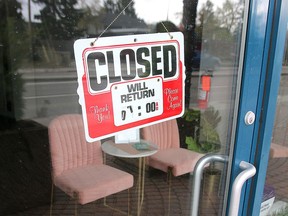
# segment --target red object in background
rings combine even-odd
[[[201,76],[201,80],[202,90],[205,91],[210,91],[211,85],[211,76],[209,75],[203,75]]]
[[[206,109],[208,107],[209,97],[211,86],[211,76],[209,75],[202,75],[201,78],[201,87],[198,92],[198,107],[201,109]]]

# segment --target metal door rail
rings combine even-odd
[[[228,160],[228,156],[224,155],[221,155],[210,154],[206,155],[199,160],[195,166],[194,172],[193,189],[192,207],[191,212],[191,216],[196,216],[198,215],[199,201],[200,193],[201,181],[203,173],[203,171],[207,164],[211,163],[212,162],[225,162]]]
[[[243,161],[241,161],[239,165],[239,166],[243,171],[240,173],[238,175],[234,181],[232,187],[232,191],[230,201],[229,216],[234,216],[238,215],[239,207],[240,200],[242,187],[245,182],[250,178],[254,176],[256,172],[256,168],[251,164],[247,162]]]
[[[198,216],[199,204],[200,191],[201,185],[201,181],[203,173],[204,168],[210,163],[213,162],[223,162],[223,163],[228,161],[228,156],[226,155],[222,155],[208,154],[200,159],[197,163],[194,170],[193,193],[192,203],[191,216]],[[243,161],[241,161],[239,165],[240,169],[244,170],[240,173],[238,175],[234,181],[232,187],[232,191],[231,195],[229,212],[229,216],[234,216],[238,215],[241,192],[243,185],[247,180],[248,179],[254,176],[256,172],[256,168],[251,164],[247,162]]]

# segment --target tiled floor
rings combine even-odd
[[[167,177],[166,173],[155,170],[147,170],[145,181],[145,196],[143,205],[141,215],[158,216],[167,215],[169,202]],[[188,175],[184,175],[179,177],[172,177],[172,182],[170,202],[170,216],[190,215],[191,198],[192,188],[192,176]],[[75,209],[75,202],[58,189],[55,189],[54,194],[53,215],[74,215]],[[135,178],[134,186],[130,191],[131,214],[136,216],[137,210],[137,180],[138,168],[132,164],[127,164],[127,162],[116,159],[108,160],[109,164],[134,174]],[[108,208],[103,205],[103,199],[96,201],[96,202],[84,205],[77,205],[77,209],[78,215],[99,215],[103,216],[107,215],[122,215]],[[117,194],[108,197],[107,201],[111,206],[116,207],[124,211],[127,209],[128,193],[126,190]],[[14,216],[32,216],[49,215],[49,210],[50,206],[48,202],[47,205],[45,205],[12,215]],[[211,212],[210,208],[209,212]]]
[[[267,174],[266,179],[266,184],[273,187],[275,191],[275,198],[276,200],[280,200],[288,203],[288,158],[273,158],[275,159],[270,159],[268,166]]]
[[[167,176],[165,173],[155,170],[149,170],[146,172],[145,191],[145,197],[142,209],[141,215],[146,216],[160,216],[168,214],[168,206],[169,202],[168,191]],[[192,183],[192,176],[188,175],[177,177],[173,177],[170,201],[170,216],[186,216],[190,215],[191,205]],[[269,164],[267,180],[267,184],[274,186],[277,201],[280,200],[288,201],[288,160],[284,158],[285,159],[272,159]],[[75,211],[75,202],[57,188],[54,194],[53,215],[61,216],[64,215],[74,215]],[[98,200],[98,201],[84,205],[77,205],[77,209],[78,215],[88,216],[89,215],[111,216],[112,215],[116,216],[121,214],[108,208],[103,205],[103,199]],[[127,209],[128,193],[126,190],[117,194],[108,197],[107,201],[111,206],[116,207],[124,211]],[[201,200],[204,205],[203,211],[201,211],[200,215],[215,215],[218,210],[217,203],[214,201],[220,201],[219,197],[210,198],[204,195]],[[11,214],[10,216],[44,216],[49,215],[50,204],[45,205],[15,214]],[[135,175],[135,185],[137,184],[137,167],[120,160],[110,159],[110,164],[127,171]],[[137,209],[137,191],[135,186],[130,190],[130,196],[131,204],[130,209],[132,215],[136,215]]]

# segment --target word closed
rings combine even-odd
[[[177,70],[177,55],[175,45],[163,45],[161,46],[141,47],[120,49],[92,52],[88,54],[87,59],[89,78],[90,83],[89,84],[92,91],[97,92],[105,90],[112,84],[118,82],[127,81],[154,76],[161,76],[165,79],[175,77]]]

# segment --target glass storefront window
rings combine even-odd
[[[262,215],[288,215],[287,178],[288,178],[287,173],[288,149],[288,115],[287,111],[288,105],[288,76],[288,51],[287,47],[288,41],[288,35],[286,32],[286,39],[282,69],[280,85],[277,99],[277,103],[275,119],[273,131],[273,135],[271,145],[269,162],[268,166],[265,186],[264,191],[263,202],[261,207]]]
[[[51,193],[54,198],[53,211],[59,215],[74,214],[74,201],[70,201],[63,191],[57,189],[51,192],[51,153],[48,130],[51,121],[57,117],[66,114],[82,114],[79,102],[77,77],[73,46],[75,40],[82,38],[90,38],[145,34],[164,32],[182,32],[184,36],[185,56],[185,114],[177,119],[180,147],[198,154],[220,153],[231,157],[231,129],[233,125],[235,108],[240,81],[243,49],[244,45],[243,38],[245,21],[244,12],[246,4],[244,1],[232,0],[225,1],[211,0],[194,1],[162,0],[133,0],[111,0],[81,1],[71,0],[61,1],[39,0],[0,0],[0,141],[1,145],[0,158],[0,215],[18,214],[23,215],[48,215],[50,208]],[[170,192],[166,179],[166,173],[156,170],[146,168],[145,189],[142,213],[148,215],[165,215],[169,211],[171,215],[190,215],[192,192],[191,184],[193,172],[173,178]],[[223,164],[213,163],[209,168],[201,194],[200,215],[220,215],[227,198],[224,190],[229,176],[227,169]],[[137,211],[137,197],[135,192],[137,188],[138,160],[127,160],[107,155],[107,164],[133,174],[136,181],[131,193],[131,210],[134,215]],[[111,210],[104,208],[98,200],[96,209],[89,204],[77,207],[80,215],[91,214],[95,211],[111,216]],[[108,198],[113,205],[125,210],[127,203],[125,191]],[[75,140],[81,136],[75,136]]]

